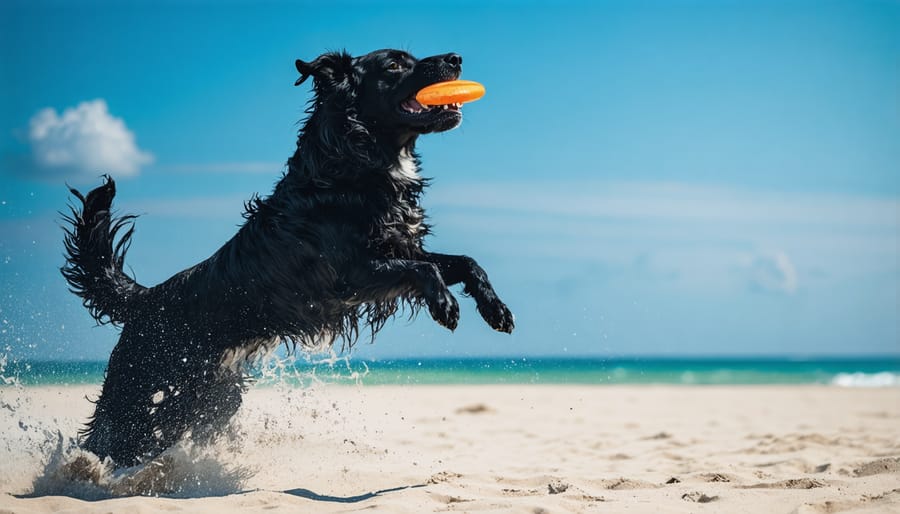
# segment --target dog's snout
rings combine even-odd
[[[460,68],[462,64],[462,58],[459,54],[453,53],[449,53],[444,55],[443,60],[445,63],[455,68]]]
[[[445,53],[431,56],[420,60],[416,65],[421,67],[423,76],[431,80],[454,80],[462,73],[462,56],[456,53]]]

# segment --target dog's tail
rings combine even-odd
[[[130,304],[146,290],[123,271],[124,257],[129,247],[134,228],[131,222],[136,216],[128,215],[113,218],[110,211],[115,191],[115,183],[111,177],[105,175],[105,183],[91,191],[85,196],[71,187],[70,192],[81,201],[81,209],[70,204],[71,215],[62,215],[69,226],[65,227],[65,265],[60,269],[73,293],[81,297],[85,306],[98,323],[122,324],[129,320]],[[117,236],[123,228],[127,230],[117,240]]]

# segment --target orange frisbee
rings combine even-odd
[[[422,89],[417,93],[415,98],[420,104],[427,105],[443,105],[472,102],[479,99],[485,94],[485,90],[484,86],[477,82],[465,80],[456,80],[436,83]]]

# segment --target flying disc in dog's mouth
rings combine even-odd
[[[451,80],[434,83],[421,89],[413,96],[403,101],[400,106],[405,112],[416,114],[431,110],[452,110],[459,111],[463,103],[475,101],[481,98],[485,93],[484,87],[477,82],[464,80]]]
[[[416,93],[415,98],[420,104],[433,106],[436,105],[457,105],[478,100],[485,94],[485,87],[476,82],[465,80],[452,80],[448,81],[438,82],[423,88]]]

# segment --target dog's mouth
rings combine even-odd
[[[395,98],[395,111],[401,125],[405,126],[415,132],[422,134],[450,130],[458,126],[462,120],[462,103],[450,103],[434,105],[427,105],[420,102],[416,99],[417,94],[424,88],[437,83],[458,80],[460,73],[459,69],[446,69],[440,68],[435,70],[427,66],[421,72],[421,76],[415,75],[404,85]]]
[[[421,104],[413,95],[399,103],[398,112],[404,124],[416,132],[421,133],[442,132],[458,127],[462,120],[461,104],[457,103],[430,106]]]
[[[443,111],[452,111],[461,112],[462,103],[456,103],[442,105],[424,106],[416,100],[415,95],[414,95],[401,102],[400,107],[401,111],[407,114],[417,115],[422,114],[434,114]]]
[[[462,120],[461,104],[455,103],[429,106],[421,104],[414,95],[400,102],[398,110],[405,124],[418,133],[442,132],[458,127]]]

